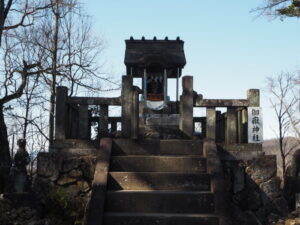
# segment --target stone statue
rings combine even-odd
[[[26,150],[26,139],[19,139],[17,143],[18,147],[17,153],[15,154],[14,159],[14,165],[11,172],[12,178],[13,187],[15,192],[20,193],[25,192],[28,185],[28,178],[26,166],[29,164],[30,160],[29,154]]]

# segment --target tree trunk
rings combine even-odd
[[[50,89],[51,94],[50,99],[50,107],[49,126],[49,144],[51,147],[53,142],[54,136],[54,126],[55,110],[55,106],[56,86],[57,66],[57,59],[58,43],[59,23],[59,4],[57,0],[56,2],[56,11],[54,14],[54,36],[52,50],[52,76],[51,91]]]
[[[3,111],[3,105],[0,105],[0,193],[3,193],[5,190],[5,188],[8,184],[9,177],[8,176],[11,165],[11,160],[10,155],[8,138],[6,125],[5,123]]]

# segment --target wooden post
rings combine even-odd
[[[100,105],[99,126],[100,137],[107,137],[108,135],[108,105]]]
[[[180,98],[180,122],[179,126],[181,131],[189,138],[193,138],[193,77],[191,76],[186,76],[182,78],[182,84],[183,92],[181,97]]]
[[[55,128],[55,139],[58,140],[62,140],[66,139],[67,118],[67,106],[66,104],[68,96],[68,88],[64,86],[58,86],[56,92],[56,101]]]
[[[78,131],[78,135],[80,139],[88,139],[89,137],[89,116],[88,105],[80,105],[79,108],[79,117],[78,121],[79,125]]]
[[[215,107],[207,107],[206,111],[207,123],[206,125],[207,129],[206,138],[208,139],[215,140],[216,138],[216,112]]]
[[[134,91],[132,96],[133,100],[132,99],[133,104],[132,106],[131,123],[131,138],[134,139],[138,139],[139,127],[139,95],[138,91]]]
[[[122,79],[122,136],[126,138],[130,138],[131,136],[131,123],[132,103],[132,99],[133,101],[132,93],[132,89],[133,89],[132,85],[132,81],[133,81],[131,76],[123,76]]]
[[[229,144],[237,143],[237,112],[235,107],[228,107],[227,110],[227,115],[226,132],[226,143]]]

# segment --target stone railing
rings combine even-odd
[[[121,121],[120,117],[108,117],[108,106],[121,106],[121,98],[109,98],[87,97],[68,97],[68,88],[60,85],[57,89],[56,106],[55,129],[55,140],[72,139],[91,139],[91,122],[98,122],[98,130],[99,136],[103,137],[108,136],[110,132],[115,132],[117,129],[117,123]],[[92,117],[88,107],[93,105],[94,106],[99,106],[99,117]],[[111,128],[109,131],[109,124]]]
[[[91,139],[91,123],[95,121],[98,125],[98,137],[107,137],[116,131],[119,123],[121,127],[122,137],[135,139],[138,138],[139,116],[139,95],[141,91],[139,88],[132,85],[132,77],[128,76],[123,76],[122,93],[121,97],[111,98],[89,97],[68,97],[68,88],[63,86],[57,87],[56,107],[55,126],[55,140],[72,139]],[[109,106],[122,106],[122,117],[109,117]],[[99,116],[92,116],[89,110],[89,106],[99,106]]]
[[[259,107],[260,94],[258,89],[250,89],[247,93],[247,99],[203,99],[202,95],[198,95],[193,89],[193,76],[186,76],[182,78],[182,83],[183,91],[180,97],[180,128],[188,137],[192,137],[194,133],[194,123],[199,122],[202,124],[202,136],[205,138],[214,140],[218,142],[229,144],[242,143],[248,143],[248,136],[247,132],[248,124],[247,111],[248,107]],[[206,117],[194,118],[193,115],[193,107],[201,107],[206,108]],[[227,112],[221,114],[221,111],[217,111],[216,108],[226,108]]]

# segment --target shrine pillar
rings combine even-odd
[[[182,132],[187,136],[185,137],[192,138],[193,136],[193,77],[191,76],[186,76],[182,78],[182,84],[183,92],[181,96],[180,97],[180,116],[179,127]]]

